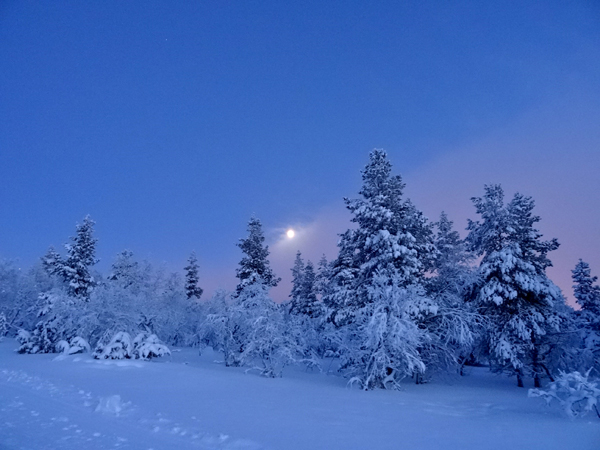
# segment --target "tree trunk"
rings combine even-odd
[[[542,369],[543,368],[551,382],[554,382],[555,380],[554,378],[547,367],[543,364],[541,364]]]
[[[517,379],[518,387],[524,387],[522,374],[522,370],[520,369],[518,369],[517,372]]]
[[[532,356],[532,360],[534,376],[534,386],[535,388],[539,388],[541,387],[540,376],[540,370],[539,357],[538,348],[537,346],[534,338],[532,338],[532,343],[534,347],[533,349]]]
[[[415,382],[418,386],[418,384],[422,384],[422,378],[420,373],[418,371],[415,375]]]

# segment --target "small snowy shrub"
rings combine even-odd
[[[35,344],[32,338],[31,333],[23,329],[19,329],[17,333],[16,339],[20,346],[17,350],[18,353],[37,353],[37,349],[35,348]]]
[[[56,351],[56,345],[64,334],[64,322],[60,314],[57,314],[55,310],[60,308],[63,298],[58,292],[49,292],[40,294],[38,301],[39,310],[38,315],[38,321],[31,333],[24,330],[19,330],[17,337],[17,341],[22,345],[16,350],[20,353],[36,354],[34,353],[52,353]]]
[[[585,375],[575,372],[567,373],[561,372],[559,377],[554,382],[550,383],[547,390],[537,389],[529,389],[529,397],[543,397],[549,405],[554,400],[556,399],[570,417],[574,417],[584,415],[593,410],[600,416],[600,412],[598,408],[598,402],[600,399],[600,389],[597,388],[597,383],[588,380],[589,370]]]
[[[145,332],[139,333],[132,342],[131,336],[126,332],[118,332],[108,341],[109,335],[107,331],[99,342],[94,352],[93,357],[97,359],[139,359],[148,360],[154,357],[158,357],[171,354],[169,348],[161,342],[156,335]]]
[[[118,416],[131,405],[131,402],[123,402],[120,395],[110,395],[112,396],[100,398],[99,402],[94,412]]]
[[[75,336],[77,337],[72,338],[69,343],[70,347],[68,353],[71,354],[81,353],[86,352],[90,352],[91,350],[89,343],[83,338],[79,336]]]
[[[142,332],[136,336],[133,342],[133,348],[131,356],[132,358],[148,360],[154,357],[159,357],[172,354],[169,349],[164,343],[163,344],[155,334],[150,334],[146,332]]]
[[[133,347],[132,348],[131,336],[126,332],[117,332],[107,344],[104,344],[105,339],[101,339],[94,352],[93,357],[97,359],[121,359],[130,358]]]
[[[70,354],[68,355],[86,352],[90,352],[90,346],[86,340],[79,336],[76,336],[69,341],[63,340],[59,341],[56,346],[56,351],[61,353]]]
[[[68,354],[68,351],[70,347],[68,342],[65,340],[60,340],[56,345],[56,352],[61,353]]]

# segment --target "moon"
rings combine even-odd
[[[289,239],[290,239],[294,238],[295,234],[295,231],[292,229],[288,229],[290,230],[287,230],[286,234]]]

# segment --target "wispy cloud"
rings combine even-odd
[[[268,231],[267,236],[270,240],[271,264],[277,275],[282,278],[282,283],[272,291],[273,298],[279,301],[287,300],[291,287],[291,270],[297,250],[301,252],[304,260],[310,260],[316,265],[324,254],[329,260],[337,256],[337,249],[338,235],[343,232],[351,226],[350,217],[341,198],[339,204],[322,208],[317,212],[312,220],[296,223],[292,222],[283,227],[274,228]],[[290,228],[297,232],[294,238],[288,238],[285,233]]]

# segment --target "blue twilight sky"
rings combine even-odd
[[[484,183],[502,183],[509,197],[517,190],[536,199],[543,232],[563,244],[553,256],[552,278],[570,295],[570,271],[580,256],[592,264],[592,272],[600,275],[600,5],[597,1],[431,2],[334,2],[229,2],[3,1],[0,7],[0,255],[30,265],[52,245],[59,247],[74,231],[75,223],[89,213],[96,221],[101,271],[107,271],[116,253],[128,247],[138,256],[180,271],[191,250],[198,252],[204,288],[235,287],[234,272],[241,255],[235,243],[246,234],[246,223],[253,213],[262,220],[271,247],[273,267],[287,281],[297,248],[315,261],[323,252],[333,259],[338,234],[350,226],[341,197],[357,195],[361,171],[372,148],[386,148],[396,171],[405,177],[408,195],[433,220],[445,209],[461,231],[468,217],[476,218],[469,197],[482,195]],[[287,226],[298,229],[297,239],[285,240],[282,236]],[[279,300],[288,295],[287,282],[273,293]]]

